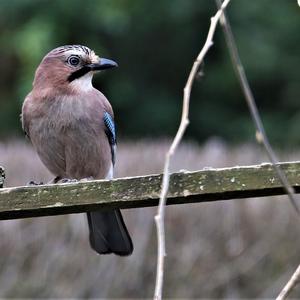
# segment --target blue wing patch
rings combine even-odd
[[[110,146],[111,146],[112,160],[113,164],[115,163],[116,147],[116,134],[115,125],[114,121],[112,117],[108,112],[104,112],[103,120],[106,127],[106,134],[109,140]]]

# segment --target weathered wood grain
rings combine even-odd
[[[154,206],[158,204],[162,175],[150,175],[146,176],[115,179],[110,181],[99,180],[97,181],[70,183],[57,185],[46,185],[30,187],[24,187],[4,188],[0,189],[0,219],[10,219],[84,212],[87,211],[112,208],[128,208]],[[167,204],[178,204],[255,197],[280,195],[285,193],[270,164],[261,165],[215,169],[205,169],[200,171],[175,173],[171,175]],[[295,187],[296,192],[300,192],[300,162],[280,163],[286,174],[291,185]]]

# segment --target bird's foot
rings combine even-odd
[[[71,183],[78,182],[78,180],[77,179],[63,178],[59,176],[57,176],[54,178],[49,182],[47,183],[50,184],[65,183]]]
[[[42,182],[39,182],[31,181],[27,183],[27,186],[37,186],[45,184]]]
[[[95,179],[91,176],[91,177],[84,178],[79,180],[75,179],[66,178],[62,178],[59,176],[56,177],[47,184],[67,183],[72,183],[81,182],[85,182],[90,181]]]
[[[58,180],[54,183],[75,183],[79,181],[76,179],[62,178]]]

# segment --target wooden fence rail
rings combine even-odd
[[[162,174],[115,179],[110,181],[100,180],[52,185],[27,186],[0,189],[0,220],[22,218],[75,213],[111,208],[131,208],[151,206],[157,206],[161,188]],[[260,165],[214,169],[206,169],[192,172],[186,171],[172,174],[170,180],[170,187],[168,195],[167,204],[178,204],[213,201],[254,197],[281,195],[285,193],[270,163]],[[300,193],[300,162],[280,163],[291,185],[295,187],[296,192]],[[4,180],[4,170],[0,166],[0,188]]]

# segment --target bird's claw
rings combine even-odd
[[[43,185],[43,182],[41,182],[29,181],[27,184],[27,186],[36,186]]]
[[[59,179],[59,180],[55,182],[58,183],[75,183],[79,181],[76,179],[62,178],[63,179]]]

